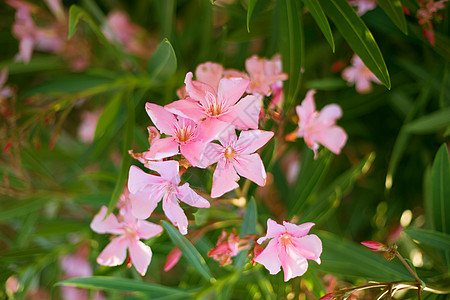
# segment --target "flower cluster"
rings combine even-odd
[[[433,0],[422,0],[418,1],[420,6],[416,14],[417,20],[418,18],[418,22],[422,27],[422,31],[423,35],[427,38],[431,45],[435,46],[435,37],[433,25],[433,22],[437,22],[441,21],[443,17],[438,14],[439,10],[445,9],[445,3],[449,0],[441,0],[437,1]]]
[[[371,82],[378,83],[376,84],[381,84],[377,77],[367,68],[363,62],[360,57],[355,54],[351,61],[353,65],[348,67],[343,70],[342,75],[343,79],[347,81],[349,85],[355,84],[356,91],[361,94],[367,93],[371,91],[372,87]]]

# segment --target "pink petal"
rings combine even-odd
[[[323,108],[322,109],[317,117],[316,122],[318,122],[322,124],[330,126],[335,124],[336,120],[342,117],[342,110],[339,105],[335,104],[330,104],[328,105],[327,105]]]
[[[369,93],[372,89],[372,85],[369,79],[370,78],[363,77],[359,77],[361,78],[357,78],[355,84],[356,91],[361,94]]]
[[[200,159],[196,167],[205,168],[210,165],[217,162],[223,155],[222,150],[223,152],[223,147],[217,144],[213,143],[208,143],[201,154]]]
[[[212,87],[217,91],[220,79],[222,78],[223,70],[223,66],[217,63],[207,62],[202,64],[201,64],[196,68],[195,75],[197,80],[207,84]]]
[[[158,160],[176,155],[179,153],[179,145],[176,139],[172,137],[166,137],[168,138],[164,138],[152,141],[149,151],[145,154],[145,159],[154,160]]]
[[[152,252],[149,246],[146,245],[142,242],[138,240],[134,240],[129,242],[129,251],[131,259],[132,262],[138,272],[143,276],[144,276],[150,263],[152,256]]]
[[[270,131],[253,130],[241,131],[236,147],[242,148],[241,154],[251,154],[263,146],[273,137],[274,133]]]
[[[261,97],[253,95],[248,95],[240,100],[236,105],[231,108],[229,112],[220,117],[219,119],[234,125],[237,129],[244,130],[251,128],[252,129],[257,129],[258,125],[259,117],[261,109]]]
[[[281,262],[278,256],[278,252],[280,251],[280,246],[277,242],[276,240],[271,240],[266,247],[254,260],[254,261],[259,263],[263,265],[270,273],[271,275],[276,274],[280,271],[281,263]]]
[[[286,228],[284,226],[277,223],[273,220],[269,218],[267,221],[267,232],[266,236],[259,238],[257,241],[258,244],[262,244],[266,239],[275,238],[281,235],[286,232]]]
[[[236,182],[241,178],[237,174],[231,163],[228,163],[224,160],[220,160],[217,166],[213,175],[213,182],[211,192],[211,197],[216,198],[221,196],[225,193],[235,189],[240,186]]]
[[[119,265],[123,263],[126,257],[126,250],[128,246],[128,239],[124,236],[120,236],[111,240],[111,241],[100,254],[97,258],[97,263],[101,265],[108,266],[115,266]]]
[[[247,71],[250,75],[252,77],[263,76],[265,75],[264,66],[264,59],[259,59],[258,56],[254,55],[253,56],[247,59],[245,63],[245,67]]]
[[[162,193],[158,194],[156,189],[149,188],[142,191],[137,192],[129,195],[131,202],[131,212],[134,217],[140,219],[147,219],[155,209],[158,203],[162,197]]]
[[[164,271],[166,272],[173,268],[173,266],[175,266],[181,257],[182,255],[182,253],[180,249],[176,247],[174,247],[168,255],[165,266],[164,267]]]
[[[315,111],[315,105],[314,98],[315,90],[311,90],[307,92],[307,93],[304,100],[302,101],[301,106],[297,106],[296,109],[297,113],[299,117],[299,124],[305,125],[308,124],[314,115]]]
[[[191,206],[195,207],[204,208],[208,208],[210,207],[210,203],[205,199],[199,195],[191,188],[190,188],[188,183],[185,183],[185,184],[179,187],[178,188],[179,194],[179,198],[182,202],[186,203]]]
[[[218,102],[225,104],[225,107],[230,107],[234,105],[242,96],[249,85],[250,81],[242,78],[224,78],[220,80],[218,90]]]
[[[219,139],[219,138],[228,136],[231,132],[232,133],[236,132],[234,126],[229,123],[213,118],[209,118],[199,124],[199,138],[206,142]]]
[[[145,106],[147,113],[156,127],[162,132],[168,135],[172,135],[175,127],[177,123],[177,121],[174,115],[163,107],[152,103],[147,102]]]
[[[16,57],[17,60],[22,61],[26,64],[31,60],[31,58],[33,51],[35,43],[34,39],[30,38],[31,37],[27,37],[20,40],[19,49],[19,53]]]
[[[166,161],[154,162],[148,162],[147,164],[149,169],[153,170],[157,172],[161,175],[161,177],[177,185],[178,185],[180,181],[179,172],[179,165],[178,161],[170,160]]]
[[[207,144],[204,141],[200,140],[201,141],[188,142],[190,143],[182,144],[180,146],[180,151],[183,156],[187,159],[192,166],[196,167],[200,164],[201,154],[203,153],[204,149]]]
[[[315,224],[310,222],[305,223],[298,225],[285,221],[283,221],[283,225],[285,226],[287,232],[293,236],[296,237],[302,237],[307,235],[310,230]]]
[[[163,230],[163,228],[159,225],[143,220],[137,220],[136,224],[137,232],[137,236],[141,239],[148,239],[155,236],[160,234]]]
[[[207,116],[205,112],[203,107],[197,102],[181,99],[183,100],[178,100],[164,106],[165,109],[174,114],[193,120],[197,122],[203,119]]]
[[[306,271],[308,267],[307,260],[304,258],[297,252],[295,247],[292,244],[285,247],[286,250],[282,249],[279,253],[279,257],[284,273],[284,281],[286,282],[292,278],[303,275]]]
[[[243,177],[247,178],[261,186],[264,186],[266,182],[266,174],[264,166],[262,160],[258,154],[253,154],[247,155],[238,155],[232,163],[238,174]]]
[[[90,225],[91,229],[97,233],[101,233],[122,234],[123,232],[122,228],[119,224],[116,217],[112,214],[110,214],[105,218],[105,217],[107,213],[107,208],[104,206],[102,206],[100,211],[94,217]]]
[[[190,97],[197,101],[199,101],[203,107],[207,107],[209,103],[207,99],[207,97],[208,93],[213,95],[217,95],[213,87],[209,86],[210,85],[197,81],[192,81],[193,75],[191,72],[188,72],[185,77],[186,91]]]
[[[338,126],[334,126],[326,129],[316,133],[316,138],[320,143],[326,147],[331,151],[336,154],[340,154],[341,150],[345,144],[347,139],[347,135],[343,129]]]
[[[307,259],[315,260],[319,264],[321,263],[320,256],[322,252],[322,242],[317,236],[312,234],[313,235],[308,235],[303,237],[297,238],[293,238],[292,241],[293,245],[300,255]]]
[[[137,167],[135,166],[131,166],[129,172],[128,186],[128,190],[133,194],[138,192],[142,190],[149,185],[151,185],[156,184],[160,182],[160,178],[157,176],[149,174],[146,173]]]
[[[163,208],[164,212],[168,219],[172,222],[174,226],[177,226],[181,234],[185,235],[186,233],[187,235],[188,222],[187,218],[184,212],[180,206],[179,205],[177,200],[173,194],[163,199]]]

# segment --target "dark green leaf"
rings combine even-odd
[[[177,68],[177,61],[173,47],[167,39],[164,39],[153,54],[148,63],[147,69],[153,81],[154,80],[165,81],[172,76],[175,72]]]
[[[379,0],[377,1],[379,5],[382,9],[383,9],[393,22],[403,33],[407,34],[407,25],[405,16],[403,11],[402,4],[400,0]]]
[[[425,134],[432,133],[445,128],[450,125],[450,108],[446,108],[429,114],[421,117],[415,120],[410,123],[405,127],[406,131],[410,133],[421,134]]]
[[[247,16],[247,31],[250,32],[250,22],[253,11],[256,4],[258,0],[250,0],[248,5]]]
[[[179,298],[189,298],[189,293],[180,289],[171,288],[156,284],[131,279],[111,277],[93,276],[94,277],[73,278],[57,282],[55,285],[60,286],[71,286],[80,288],[124,291],[135,292],[143,292],[153,296],[161,297],[165,295],[170,296],[175,295]]]
[[[205,262],[203,258],[197,250],[175,227],[168,223],[164,221],[162,221],[163,226],[165,230],[174,244],[183,252],[183,256],[194,269],[207,280],[210,281],[214,279],[212,276],[210,271]]]
[[[331,18],[338,29],[356,54],[361,58],[364,63],[381,82],[389,89],[391,88],[391,84],[387,68],[380,50],[371,33],[365,24],[350,5],[347,0],[319,0],[327,15]]]
[[[335,46],[333,37],[331,29],[327,19],[320,4],[317,0],[303,0],[303,1],[305,5],[308,9],[322,32],[327,40],[332,49],[333,53],[335,52]]]
[[[121,105],[125,102],[123,98],[124,93],[118,92],[109,102],[105,107],[98,121],[94,136],[94,139],[96,139],[105,132],[106,129],[116,120],[120,110]]]
[[[442,233],[437,231],[420,229],[408,229],[403,231],[415,240],[419,242],[442,250],[446,250],[450,249],[450,235]]]
[[[252,196],[247,204],[246,210],[243,221],[241,227],[240,235],[242,239],[246,234],[256,234],[257,216],[257,209],[255,200]]]

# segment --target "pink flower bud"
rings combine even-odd
[[[320,298],[319,300],[326,300],[333,299],[334,297],[333,293],[329,293],[325,295]]]
[[[389,250],[389,247],[381,243],[373,241],[364,241],[360,243],[374,251],[385,251]]]
[[[182,253],[180,249],[176,247],[174,247],[168,255],[165,266],[164,267],[164,271],[166,272],[173,268],[178,262],[182,255]]]
[[[17,277],[13,275],[8,278],[5,284],[5,288],[8,294],[9,293],[13,294],[16,293],[18,291],[19,283]]]

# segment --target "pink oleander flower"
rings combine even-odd
[[[148,218],[162,198],[162,208],[167,217],[179,230],[183,234],[187,234],[188,221],[183,209],[180,207],[179,200],[193,207],[205,208],[209,208],[210,204],[207,200],[200,196],[186,183],[180,186],[179,165],[178,161],[165,161],[161,162],[148,162],[148,167],[153,170],[159,173],[159,176],[146,173],[134,165],[130,167],[128,184],[128,188],[130,192],[131,206],[131,211],[134,216],[140,219]]]
[[[220,144],[212,143],[207,145],[201,157],[199,167],[206,167],[216,162],[218,163],[213,175],[213,181],[211,193],[212,198],[219,197],[225,193],[230,191],[238,187],[237,181],[240,179],[239,175],[249,179],[259,185],[264,186],[266,182],[266,172],[262,161],[259,155],[254,152],[266,144],[273,137],[273,132],[256,130],[241,131],[238,139],[234,131],[227,135],[219,138]]]
[[[209,250],[207,255],[215,260],[220,262],[220,266],[224,266],[232,263],[231,257],[235,257],[239,252],[241,250],[248,246],[241,247],[240,244],[241,240],[234,230],[229,235],[224,229],[216,244],[216,247]]]
[[[176,155],[180,153],[188,160],[191,165],[195,166],[198,164],[199,156],[208,142],[218,138],[219,135],[224,133],[232,128],[227,123],[220,121],[210,123],[198,122],[180,116],[176,117],[170,112],[163,107],[152,103],[146,103],[146,110],[149,116],[159,131],[169,136],[152,141],[149,151],[144,155],[144,159],[149,160],[158,160]]]
[[[19,282],[16,276],[12,275],[6,280],[5,285],[5,289],[8,295],[9,294],[15,294],[18,290],[19,286]]]
[[[443,18],[438,15],[438,11],[445,8],[445,3],[449,0],[442,0],[438,1],[432,0],[422,0],[418,1],[421,8],[417,11],[416,16],[418,19],[418,23],[422,26],[422,30],[423,36],[427,38],[431,45],[435,46],[435,38],[433,25],[433,21],[439,21]]]
[[[353,6],[358,6],[357,13],[360,16],[364,15],[367,11],[375,9],[377,5],[377,1],[375,0],[349,0],[349,4]]]
[[[256,240],[258,244],[262,244],[266,239],[271,239],[266,247],[254,260],[258,263],[262,264],[272,275],[278,273],[282,266],[284,273],[284,280],[285,282],[295,277],[303,275],[306,271],[308,267],[307,259],[315,260],[319,265],[321,263],[320,256],[322,252],[322,242],[317,236],[312,234],[308,235],[308,233],[315,224],[310,222],[299,225],[293,224],[283,220],[283,225],[279,225],[273,219],[267,219],[267,235]]]
[[[111,41],[117,40],[124,45],[126,51],[131,54],[145,58],[148,58],[152,52],[150,39],[144,29],[137,25],[131,22],[130,18],[125,12],[119,11],[114,11],[109,13],[106,21],[108,25],[103,27],[103,32],[106,38]]]
[[[360,58],[355,54],[352,59],[352,66],[347,67],[343,70],[342,75],[343,79],[347,81],[349,85],[355,84],[356,91],[361,94],[367,93],[371,91],[372,89],[371,81],[378,84],[381,84],[377,77],[366,67]]]
[[[107,210],[106,206],[102,206],[101,210],[94,218],[90,225],[91,229],[98,233],[110,233],[116,235],[100,254],[97,258],[97,264],[108,266],[116,266],[122,264],[125,260],[128,249],[131,260],[137,271],[144,277],[152,257],[152,252],[149,246],[140,241],[140,239],[148,239],[157,235],[163,231],[162,227],[144,220],[138,220],[132,215],[130,210],[126,210],[124,214],[118,218],[110,213],[106,218]]]
[[[78,136],[79,140],[85,143],[90,144],[93,142],[98,121],[102,112],[102,110],[97,110],[95,111],[84,111],[81,115],[81,121],[78,130]]]
[[[222,78],[219,82],[217,91],[211,86],[200,81],[192,81],[193,75],[190,71],[186,76],[185,81],[187,98],[173,102],[165,106],[167,110],[175,114],[192,120],[196,122],[204,120],[206,127],[215,127],[217,122],[220,121],[230,124],[241,130],[258,128],[259,115],[261,108],[261,98],[250,94],[241,99],[248,86],[249,81],[242,78]]]
[[[317,112],[315,107],[314,98],[315,90],[309,90],[301,105],[296,107],[296,109],[299,119],[297,134],[298,137],[303,137],[307,146],[314,151],[314,157],[317,158],[317,151],[319,147],[319,143],[326,147],[331,151],[336,154],[340,153],[347,140],[347,135],[341,127],[334,125],[336,124],[336,120],[342,116],[342,109],[336,104],[327,105],[319,112]]]
[[[182,253],[180,249],[176,247],[174,247],[170,252],[168,255],[165,266],[164,267],[164,271],[166,272],[173,268],[178,262],[182,255]]]

